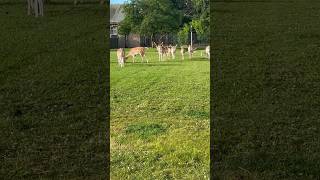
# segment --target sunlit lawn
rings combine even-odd
[[[196,52],[195,57],[190,61],[186,55],[186,59],[182,61],[180,54],[177,53],[175,61],[168,59],[163,62],[158,62],[158,56],[154,49],[148,49],[145,57],[149,59],[149,63],[141,63],[141,58],[137,55],[135,64],[132,63],[132,59],[128,60],[124,68],[120,68],[117,63],[115,51],[111,51],[111,128],[111,179],[208,179],[209,175],[209,71],[209,60],[200,56],[200,52]]]

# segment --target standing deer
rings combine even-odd
[[[170,50],[171,52],[170,47],[171,46],[163,46],[163,49],[164,53],[168,59],[169,55],[170,57]]]
[[[143,63],[145,55],[145,49],[147,48],[143,47],[134,47],[136,48],[131,48],[127,56],[125,56],[125,59],[129,58],[131,55],[133,59],[133,64],[135,61],[135,56],[139,54],[141,57]],[[146,59],[146,60],[148,64],[148,59]]]
[[[190,44],[188,47],[189,59],[191,59],[194,52],[197,48],[192,48],[192,47]]]
[[[184,54],[186,46],[181,46],[181,50],[180,51],[182,58],[183,61],[184,59]]]
[[[210,58],[210,46],[206,46],[205,52],[208,58],[209,60]]]
[[[125,52],[123,48],[119,48],[117,51],[117,55],[118,63],[120,66],[120,67],[124,67],[125,56]]]
[[[177,45],[173,46],[170,45],[170,49],[169,49],[173,60],[174,58],[175,60],[175,54]]]
[[[162,45],[164,43],[162,43],[158,45],[154,42],[153,43],[155,46],[157,50],[159,57],[159,61],[163,61],[163,59],[164,49]]]
[[[191,59],[192,58],[193,50],[190,44],[188,47],[189,59]]]

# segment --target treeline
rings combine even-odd
[[[192,28],[197,34],[198,39],[202,40],[203,39],[209,40],[210,34],[209,29],[210,19],[209,15],[210,11],[209,6],[209,0],[136,0],[131,0],[124,4],[123,9],[125,14],[125,18],[120,24],[119,33],[123,35],[127,35],[130,33],[136,33],[153,37],[156,34],[160,34],[164,36],[171,34],[177,35],[179,43],[182,44],[187,43],[189,34],[192,26]]]

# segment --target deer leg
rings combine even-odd
[[[147,64],[148,62],[148,60],[145,56],[144,52],[143,54],[143,58],[146,58]]]
[[[28,15],[30,15],[34,13],[34,10],[35,6],[34,8],[35,4],[35,0],[28,0]]]
[[[34,14],[37,18],[38,13],[37,12],[37,0],[33,0],[33,8]]]
[[[31,14],[30,10],[31,12],[31,4],[30,0],[27,0],[27,7],[28,9],[27,14],[30,15]]]
[[[39,13],[39,7],[38,0],[34,0],[34,5],[35,17],[38,17]]]
[[[122,57],[121,56],[120,63],[120,64],[121,69],[124,65],[124,61]]]
[[[39,11],[41,16],[43,16],[43,0],[38,0],[39,2]]]

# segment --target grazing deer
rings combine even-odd
[[[131,55],[133,59],[133,64],[135,61],[135,56],[139,54],[141,57],[143,63],[145,55],[145,49],[147,48],[143,47],[134,47],[136,48],[131,48],[127,56],[125,56],[125,59],[129,58]],[[148,59],[146,59],[146,60],[148,64]]]
[[[125,53],[125,52],[123,48],[119,48],[117,51],[117,55],[118,63],[120,66],[120,67],[124,67]]]
[[[205,51],[205,52],[207,56],[209,60],[210,58],[210,46],[206,46]]]

